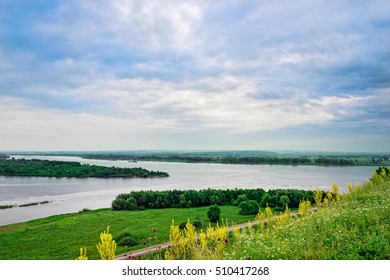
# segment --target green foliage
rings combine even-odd
[[[383,177],[390,176],[390,169],[386,167],[381,166],[383,167],[380,167],[374,171],[378,174],[376,175],[379,175]]]
[[[195,226],[195,228],[200,229],[203,227],[203,224],[201,220],[198,219],[193,222],[193,226]]]
[[[181,194],[179,197],[179,205],[182,209],[183,208],[187,207],[187,202],[185,196],[185,194]]]
[[[8,160],[2,159],[0,161],[0,175],[9,176],[29,176],[52,177],[75,177],[79,178],[92,177],[100,177],[104,178],[119,177],[129,178],[138,177],[142,178],[153,177],[165,177],[169,176],[167,173],[158,171],[151,171],[141,168],[128,168],[108,167],[84,164],[83,165],[78,162],[56,161],[42,160],[34,159],[30,160],[22,159],[15,159],[13,158]]]
[[[127,231],[126,231],[117,236],[115,239],[118,246],[126,247],[130,247],[138,245],[139,243],[140,238],[131,233]]]
[[[280,196],[286,196],[283,201],[289,201],[288,206],[292,208],[297,208],[302,199],[313,201],[313,191],[297,190],[293,189],[285,190],[278,189],[265,191],[266,190],[260,189],[215,189],[193,190],[179,190],[157,191],[134,191],[127,194],[119,194],[112,203],[112,210],[137,210],[155,208],[166,208],[171,207],[184,208],[218,205],[238,205],[242,202],[251,200],[256,202],[264,208],[267,204],[272,207],[276,205],[284,209],[285,205],[280,202]],[[250,202],[251,208],[254,202]]]
[[[178,226],[180,230],[184,230],[186,227],[187,226],[187,222],[183,222],[178,225]]]
[[[214,204],[215,205],[210,206],[208,212],[207,211],[207,216],[210,222],[218,222],[220,219],[221,211],[218,205]]]
[[[213,204],[219,205],[221,204],[221,200],[219,196],[217,195],[212,195],[210,199],[210,204],[215,205]]]
[[[279,200],[279,203],[284,206],[285,209],[287,205],[287,208],[290,202],[290,200],[288,196],[284,195],[282,195]]]
[[[271,205],[271,204],[273,205],[272,197],[267,193],[265,194],[264,194],[261,200],[260,204],[262,207],[266,207],[267,205]]]
[[[248,201],[243,201],[239,204],[240,210],[240,214],[245,215],[256,215],[259,211],[259,206],[257,202],[258,201],[252,200],[246,200]]]
[[[124,207],[129,210],[136,210],[138,209],[138,205],[137,202],[134,197],[129,197],[129,199],[128,197],[124,203]]]
[[[7,209],[15,207],[15,205],[0,205],[0,209]]]
[[[248,200],[247,196],[244,194],[240,195],[238,195],[236,200],[234,200],[233,205],[234,205],[238,206],[241,202],[246,201]]]

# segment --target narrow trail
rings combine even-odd
[[[149,247],[128,252],[115,256],[115,260],[126,260],[134,258],[137,258],[151,253],[155,253],[161,251],[170,247],[171,243],[170,242],[167,242]],[[241,229],[244,228],[248,227],[248,222],[228,227],[228,231],[231,232],[235,228]],[[265,219],[261,221],[257,220],[251,221],[249,222],[254,226],[260,224],[261,222],[265,222],[265,223],[270,219]],[[293,212],[291,212],[291,216],[295,216],[299,214],[298,210]],[[315,212],[316,208],[317,207],[315,207],[310,210]],[[279,216],[275,216],[277,217],[271,218],[274,219]]]

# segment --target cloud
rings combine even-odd
[[[251,143],[266,134],[287,139],[286,134],[308,137],[321,129],[331,129],[333,134],[348,133],[354,137],[365,133],[388,134],[389,105],[389,49],[390,9],[380,1],[371,1],[357,4],[353,1],[296,1],[293,6],[289,1],[274,2],[266,1],[183,1],[179,3],[170,1],[62,1],[44,4],[32,4],[32,9],[27,9],[22,1],[5,1],[0,6],[6,13],[0,13],[0,29],[2,33],[0,48],[0,88],[2,137],[13,141],[22,135],[21,139],[40,138],[67,139],[77,147],[76,135],[78,131],[84,145],[93,138],[104,138],[106,143],[121,141],[120,147],[125,147],[127,138],[141,139],[143,143],[162,145],[178,145],[176,139],[193,144],[194,135],[203,133],[202,143],[215,142],[218,135],[228,136],[238,143]],[[279,141],[269,139],[270,145]]]
[[[73,119],[90,119],[94,116],[99,120],[91,122],[90,126],[98,125],[103,117],[103,124],[123,130],[133,130],[158,131],[170,131],[180,133],[202,132],[208,129],[222,129],[232,133],[246,133],[260,131],[274,130],[311,124],[322,124],[351,113],[356,116],[353,112],[360,107],[362,102],[370,102],[373,97],[356,97],[352,96],[340,97],[303,98],[300,93],[293,96],[290,92],[290,98],[269,98],[263,99],[244,94],[256,90],[256,86],[243,78],[224,76],[218,78],[193,81],[179,85],[159,80],[130,79],[114,80],[100,80],[82,87],[73,89],[68,92],[61,91],[57,94],[64,94],[64,98],[71,98],[73,103],[88,103],[92,108],[89,113],[83,113],[64,111],[60,114],[58,110],[35,109],[38,114],[28,115],[17,111],[33,113],[34,107],[17,99],[20,105],[13,108],[10,114],[19,116],[16,120],[27,119],[31,121],[35,120],[38,127],[37,131],[43,129],[49,121],[55,126],[59,116],[74,115]],[[6,98],[2,103],[10,106],[11,102]],[[65,121],[58,121],[63,124],[71,122]],[[82,126],[79,130],[86,131]],[[44,114],[54,116],[49,118]],[[5,120],[11,117],[3,116]],[[117,125],[127,123],[122,127]]]
[[[160,120],[157,125],[153,119],[145,118],[118,118],[104,115],[81,113],[70,113],[69,111],[38,108],[21,99],[15,98],[0,98],[0,138],[2,139],[1,150],[10,150],[14,149],[16,140],[18,149],[29,150],[62,150],[83,149],[87,150],[96,149],[111,149],[116,146],[125,149],[130,145],[134,147],[146,145],[150,142],[155,143],[149,139],[156,129],[163,129],[170,126],[169,121]]]
[[[169,1],[121,1],[69,1],[63,2],[47,17],[46,21],[38,22],[35,26],[35,30],[45,36],[50,36],[54,38],[62,38],[66,44],[74,51],[82,53],[88,52],[91,48],[95,48],[104,53],[116,51],[123,52],[133,51],[144,52],[169,51],[173,50],[180,51],[186,51],[195,47],[197,43],[195,34],[197,21],[201,20],[201,11],[196,2],[184,2],[176,3]]]

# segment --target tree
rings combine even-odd
[[[181,194],[179,197],[179,206],[182,208],[186,208],[187,206],[187,202],[184,194]]]
[[[220,219],[220,215],[221,211],[219,207],[215,204],[211,206],[210,205],[208,212],[207,211],[207,216],[210,222],[218,222]]]
[[[247,201],[242,201],[239,206],[241,208],[240,210],[240,214],[243,215],[256,215],[259,211],[259,206],[257,202],[258,201],[253,200],[249,200]]]
[[[234,202],[233,205],[240,205],[241,202],[246,201],[248,200],[247,196],[244,194],[240,195],[239,194],[237,198]]]
[[[261,201],[260,204],[263,207],[265,207],[272,202],[272,197],[267,193],[266,192],[263,196]]]
[[[280,203],[283,207],[284,209],[290,202],[290,200],[288,196],[286,195],[282,195],[280,198],[279,203],[280,201]]]
[[[220,197],[216,195],[212,195],[210,199],[210,203],[214,205],[215,204],[220,204],[221,200],[220,202]]]
[[[128,210],[136,210],[138,209],[138,205],[134,197],[130,196],[130,197],[126,199],[125,204],[125,209]]]

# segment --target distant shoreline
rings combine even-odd
[[[111,160],[115,161],[120,160],[132,162],[144,161],[167,162],[200,163],[233,164],[258,165],[290,165],[294,166],[298,165],[317,166],[390,166],[390,153],[351,153],[347,152],[343,153],[331,152],[297,152],[291,151],[287,152],[259,151],[126,151],[110,152],[106,152],[29,152],[11,153],[15,155],[42,156],[65,156],[80,157],[84,159],[107,160]]]
[[[178,154],[134,155],[108,154],[84,154],[86,155],[78,155],[84,159],[113,160],[121,160],[134,162],[141,161],[170,162],[197,163],[233,164],[256,165],[286,165],[327,166],[386,166],[390,165],[390,161],[388,156],[284,156],[280,155],[276,156],[225,155],[210,155],[206,154],[194,155],[190,154],[186,155]]]

